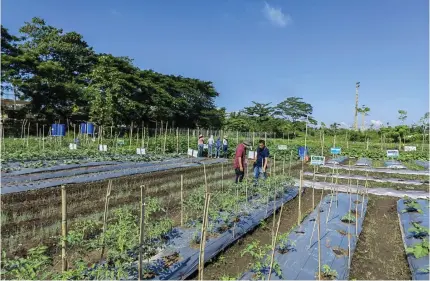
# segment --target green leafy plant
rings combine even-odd
[[[341,218],[341,221],[347,223],[354,223],[356,220],[356,216],[351,212],[349,212]]]
[[[408,230],[408,232],[412,233],[413,237],[416,238],[423,238],[429,235],[429,228],[424,227],[417,222],[412,222],[412,228],[411,226]]]
[[[252,243],[248,244],[246,248],[241,252],[241,256],[247,255],[247,254],[251,256],[255,261],[252,267],[252,269],[258,279],[262,279],[264,276],[263,272],[270,268],[271,255],[267,254],[272,250],[272,246],[268,244],[264,245],[260,245],[260,241],[253,241]],[[282,276],[281,268],[278,263],[274,261],[272,270],[280,277]]]
[[[33,280],[48,279],[51,274],[47,269],[51,264],[52,260],[47,254],[47,246],[39,246],[34,248],[29,249],[28,252],[27,257],[21,258],[8,259],[4,250],[2,253],[2,262],[1,260],[2,268],[2,275],[7,276],[11,279],[29,280]]]
[[[413,255],[416,259],[430,255],[429,254],[429,248],[430,250],[429,240],[427,239],[425,239],[419,243],[414,244],[412,247],[408,247],[406,250],[406,253],[409,254]]]
[[[322,272],[321,272],[323,279],[328,280],[335,280],[337,278],[338,274],[336,270],[330,269],[332,268],[328,265],[323,265],[322,268]]]
[[[292,250],[292,248],[296,245],[295,241],[291,240],[288,238],[290,233],[288,232],[286,233],[284,233],[278,236],[278,244],[277,248],[280,253],[283,254],[284,254]]]
[[[404,202],[407,207],[403,210],[402,209],[402,213],[410,212],[414,212],[423,213],[422,208],[421,210],[421,205],[415,200],[408,198],[409,199],[405,199]]]

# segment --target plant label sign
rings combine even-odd
[[[325,163],[325,157],[323,156],[316,156],[312,155],[311,158],[311,165],[320,166],[320,165],[324,165]]]
[[[100,145],[98,146],[99,150],[100,151],[107,151],[107,145]]]
[[[331,148],[330,152],[332,153],[330,154],[336,155],[341,154],[341,148]]]
[[[256,157],[256,152],[254,151],[248,151],[248,158],[251,159],[255,159]]]
[[[137,148],[136,151],[137,154],[140,155],[145,155],[146,153],[146,152],[145,148]]]
[[[193,156],[193,149],[189,148],[188,147],[187,155],[192,156]]]
[[[192,156],[197,158],[198,156],[198,151],[197,150],[193,150],[192,155]]]
[[[404,146],[404,151],[416,151],[416,146]]]
[[[75,143],[69,143],[69,149],[72,150],[76,150],[77,148],[77,144]]]
[[[386,151],[387,155],[387,158],[395,158],[399,157],[399,151],[397,150],[388,150]]]
[[[278,150],[287,150],[287,145],[278,145]]]

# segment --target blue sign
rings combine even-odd
[[[332,154],[336,155],[341,154],[341,148],[331,148],[331,154]]]
[[[308,153],[307,148],[307,147],[302,146],[298,148],[298,153],[300,157],[300,160],[303,160]]]
[[[319,165],[317,166],[324,165],[325,163],[325,157],[323,156],[316,156],[312,155],[311,158],[311,165]]]

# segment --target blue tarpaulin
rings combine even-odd
[[[412,247],[416,244],[421,243],[425,239],[429,239],[428,234],[420,233],[423,235],[415,235],[415,237],[413,232],[409,231],[412,226],[413,228],[413,222],[417,223],[421,226],[429,229],[429,201],[424,199],[418,199],[414,200],[419,204],[422,213],[417,212],[410,209],[406,204],[405,199],[400,199],[397,203],[397,211],[399,215],[400,226],[402,230],[402,234],[403,240],[405,247]],[[429,263],[429,256],[422,257],[417,259],[413,254],[408,254],[407,258],[412,275],[413,280],[429,280],[430,276],[428,271]],[[410,212],[408,212],[408,208]]]

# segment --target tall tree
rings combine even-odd
[[[403,110],[398,110],[399,115],[398,119],[402,122],[403,125],[404,123],[407,118],[407,111]]]

